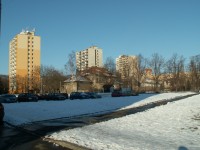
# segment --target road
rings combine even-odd
[[[3,124],[5,125],[0,126],[0,149],[3,150],[11,149],[20,150],[28,150],[26,149],[33,150],[50,150],[48,149],[57,150],[69,150],[69,149],[56,146],[43,140],[41,135],[34,134],[34,132],[32,133],[23,129],[18,128],[11,126],[6,123]]]

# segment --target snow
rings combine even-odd
[[[105,122],[97,123],[96,124],[68,130],[64,130],[47,135],[45,139],[52,141],[52,140],[59,141],[65,141],[79,145],[90,149],[101,150],[99,149],[132,150],[139,150],[143,149],[147,150],[158,149],[172,149],[176,150],[185,147],[188,149],[195,150],[200,149],[200,94],[180,101],[171,102],[166,105],[156,107],[147,111],[125,116],[117,119],[113,119]],[[134,107],[161,100],[192,94],[191,92],[185,92],[183,93],[167,93],[152,95],[154,94],[141,94],[140,96],[124,97],[115,98],[109,97],[103,97],[102,99],[84,100],[49,101],[44,101],[24,103],[4,104],[5,110],[5,115],[4,120],[12,124],[17,125],[27,124],[32,122],[57,118],[68,117],[79,115],[97,113],[101,113]]]
[[[132,107],[163,99],[168,99],[180,96],[191,94],[193,92],[188,92],[184,93],[174,93],[152,94],[142,94],[138,96],[124,97],[118,97],[104,96],[103,98],[99,99],[74,100],[54,101],[44,101],[32,102],[12,103],[10,104],[6,103],[4,104],[5,114],[4,121],[14,125],[20,125],[30,123],[37,121],[47,120],[52,119],[65,117],[69,117],[87,114],[98,113],[98,112],[103,113],[120,109],[123,109]]]
[[[71,142],[90,149],[100,150],[104,149],[109,150],[123,150],[139,150],[143,149],[147,150],[158,149],[172,149],[176,150],[184,147],[188,149],[195,150],[200,149],[200,108],[200,94],[183,100],[174,102],[146,111],[116,119],[113,119],[109,121],[98,123],[80,128],[77,128],[65,131],[65,130],[46,136],[46,138],[51,139]],[[152,96],[150,99],[152,100]]]

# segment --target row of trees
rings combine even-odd
[[[147,68],[151,69],[152,72],[151,77],[153,81],[153,85],[154,89],[153,90],[157,91],[164,90],[164,82],[169,83],[169,91],[183,91],[187,90],[198,91],[200,90],[200,55],[195,56],[191,57],[189,61],[188,60],[186,64],[186,60],[184,57],[177,54],[173,54],[171,58],[167,59],[155,52],[150,58],[144,58],[141,54],[136,57],[138,61],[132,60],[126,68],[125,79],[122,79],[120,74],[116,70],[116,65],[114,59],[111,57],[107,57],[105,61],[104,66],[109,71],[117,76],[116,80],[121,81],[124,85],[137,87],[139,91],[143,90],[142,87],[147,77]],[[75,75],[79,72],[76,71],[76,62],[75,53],[73,50],[68,56],[68,60],[65,66],[66,70],[59,70],[52,66],[41,66],[40,71],[41,83],[33,85],[33,88],[38,90],[42,92],[51,92],[60,91],[63,86],[63,81],[66,80],[69,75]],[[0,93],[6,93],[8,90],[8,80],[5,81],[5,78],[0,78],[0,89],[1,89]]]
[[[200,90],[200,55],[191,57],[187,64],[184,57],[177,54],[173,54],[167,61],[164,57],[155,52],[150,58],[145,58],[140,54],[136,57],[136,61],[132,60],[126,68],[125,79],[122,79],[120,74],[116,71],[116,67],[115,60],[111,57],[107,57],[105,61],[104,66],[109,71],[117,76],[116,80],[121,81],[126,87],[126,84],[130,86],[134,86],[140,91],[144,90],[142,86],[146,80],[147,76],[147,68],[151,69],[151,78],[153,81],[153,91],[159,91],[164,90],[164,82],[169,84],[169,91],[183,91],[187,90],[198,91]],[[64,79],[65,81],[68,75],[74,75],[78,74],[76,67],[76,62],[75,53],[73,50],[68,56],[68,60],[65,66],[65,70],[61,71],[51,66],[41,66],[42,87],[43,91],[58,91],[62,87]]]
[[[169,87],[168,87],[170,91],[183,91],[188,90],[199,91],[200,89],[200,55],[195,56],[191,57],[188,63],[186,65],[186,59],[182,56],[177,55],[179,54],[173,54],[172,57],[167,60],[163,57],[157,53],[154,53],[151,58],[148,59],[143,57],[141,54],[136,57],[137,59],[133,59],[129,60],[129,65],[126,66],[124,80],[121,81],[130,85],[131,86],[138,87],[136,88],[140,91],[145,89],[141,89],[141,87],[149,76],[147,76],[147,68],[151,69],[151,79],[153,82],[153,89],[154,91],[158,91],[165,90],[164,84],[168,83]],[[115,61],[111,61],[111,58],[108,58],[105,63],[105,67],[106,67],[111,71],[113,71],[115,67],[113,63]],[[112,72],[116,74],[118,73],[116,72]]]

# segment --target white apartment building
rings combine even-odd
[[[133,68],[131,71],[131,65],[133,65],[133,64],[136,60],[136,56],[121,55],[117,58],[116,59],[116,71],[118,71],[121,75],[122,79],[126,77],[128,72],[129,76],[132,70],[133,72]]]
[[[76,52],[76,62],[77,68],[79,71],[84,70],[90,67],[95,66],[99,67],[103,67],[103,58],[102,49],[99,48],[95,46],[92,46],[88,48],[79,52]]]

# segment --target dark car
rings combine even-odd
[[[113,97],[118,97],[122,96],[122,95],[121,91],[113,91],[111,95]]]
[[[59,93],[64,96],[65,96],[66,99],[68,99],[68,93]]]
[[[18,95],[17,100],[19,102],[37,102],[38,100],[38,96],[34,94],[30,93],[22,93]]]
[[[91,97],[87,94],[82,92],[73,92],[70,94],[70,98],[71,100],[76,99],[88,99]]]
[[[122,91],[122,96],[138,96],[138,93],[137,93],[133,91],[124,91],[123,93]]]
[[[37,94],[38,100],[46,100],[47,98],[47,94]]]
[[[101,98],[102,96],[94,92],[86,92],[86,94],[90,96],[91,99]]]
[[[59,93],[50,93],[49,95],[48,93],[47,100],[65,100],[66,98],[67,97]]]
[[[1,97],[0,102],[3,103],[13,103],[17,102],[17,98],[16,95],[12,94],[2,94],[1,96],[0,94],[0,99]]]
[[[4,112],[4,108],[3,104],[0,103],[0,124],[3,124]]]

